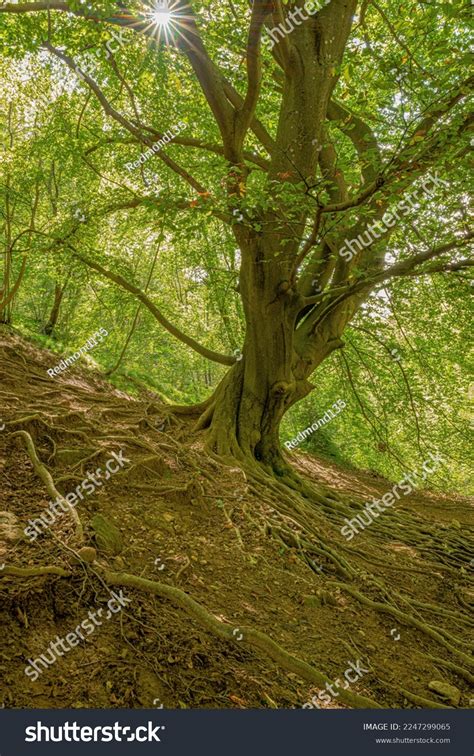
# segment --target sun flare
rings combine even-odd
[[[160,26],[167,26],[172,19],[172,14],[169,10],[165,9],[159,9],[151,12],[151,17],[154,22]]]

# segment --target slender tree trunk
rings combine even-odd
[[[10,293],[10,282],[11,260],[11,254],[8,244],[4,254],[4,270],[2,286],[0,290],[0,323],[5,324],[10,324],[11,320]]]
[[[60,284],[56,284],[55,289],[53,306],[50,314],[49,319],[43,329],[43,333],[48,336],[51,336],[57,324],[58,319],[61,305],[65,289],[64,285],[62,288]]]
[[[11,239],[12,239],[11,230],[10,202],[9,193],[7,192],[5,205],[6,204],[5,230],[6,242],[4,255],[3,278],[2,287],[0,291],[0,323],[9,325],[11,322],[11,309],[10,284],[12,264],[12,260]],[[9,188],[9,177],[7,187]]]

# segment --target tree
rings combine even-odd
[[[193,190],[195,198],[188,202],[176,193],[175,206],[184,213],[198,211],[202,220],[230,225],[240,251],[241,263],[238,287],[245,319],[245,338],[241,356],[226,356],[207,348],[170,323],[144,291],[122,275],[83,254],[70,236],[64,243],[76,257],[136,296],[174,336],[202,355],[230,368],[217,389],[205,403],[187,410],[198,415],[197,428],[207,430],[208,446],[217,453],[250,464],[259,463],[280,475],[291,475],[280,451],[278,433],[285,412],[314,388],[311,378],[335,350],[344,348],[343,332],[374,291],[398,278],[461,272],[471,264],[462,252],[471,237],[457,219],[437,243],[410,243],[391,261],[388,240],[402,231],[407,195],[431,174],[435,193],[444,192],[446,171],[454,172],[467,150],[472,117],[466,112],[466,99],[472,83],[442,64],[446,47],[437,52],[440,35],[451,31],[454,45],[457,20],[447,11],[442,32],[434,31],[412,52],[415,35],[431,26],[437,11],[412,2],[414,22],[400,23],[395,2],[385,11],[372,1],[332,0],[326,4],[254,0],[248,23],[244,2],[218,11],[233,44],[238,45],[245,24],[244,76],[238,67],[231,76],[211,56],[209,49],[216,46],[215,31],[201,28],[198,3],[170,3],[171,22],[160,26],[157,13],[134,1],[126,8],[108,3],[91,10],[78,3],[50,1],[3,5],[0,14],[8,15],[10,34],[18,17],[28,25],[30,13],[41,18],[40,31],[24,26],[40,47],[79,76],[116,129],[104,143],[116,145],[130,139]],[[155,154],[152,147],[164,135],[158,124],[147,122],[148,104],[126,79],[131,52],[113,49],[109,40],[88,66],[63,49],[76,24],[70,14],[58,28],[57,17],[67,13],[75,15],[88,30],[119,29],[118,43],[132,34],[152,41],[152,55],[156,47],[186,56],[214,122],[205,122],[219,137],[209,141],[179,134],[173,138],[173,149],[179,148],[179,163],[163,145]],[[399,122],[388,122],[390,97],[400,89],[412,97]],[[191,156],[197,149],[217,158],[211,174],[196,177]],[[369,77],[374,91],[365,104],[363,85],[358,87],[357,97],[351,98],[349,85],[358,83],[357,73]],[[135,193],[105,211],[129,210],[150,201]],[[108,70],[100,85],[98,70]]]

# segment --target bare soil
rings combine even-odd
[[[461,691],[459,707],[473,706],[474,697],[468,665],[455,651],[472,656],[473,600],[473,501],[460,496],[419,492],[399,502],[396,515],[388,512],[384,524],[377,522],[348,544],[339,532],[343,519],[318,513],[317,531],[356,571],[348,585],[378,604],[390,603],[402,612],[400,618],[363,603],[343,588],[333,562],[323,553],[310,564],[301,550],[279,537],[272,525],[278,517],[278,502],[272,489],[264,496],[240,468],[227,466],[205,453],[201,435],[192,433],[192,420],[175,416],[149,391],[139,396],[118,390],[82,362],[52,380],[45,371],[59,360],[3,328],[0,333],[0,433],[0,514],[0,551],[0,621],[2,632],[0,659],[0,705],[25,708],[152,707],[187,708],[263,708],[302,707],[320,688],[239,639],[243,626],[259,630],[331,679],[341,678],[350,661],[360,660],[369,670],[350,689],[386,707],[414,707],[417,695],[440,706],[450,704],[428,688],[428,682],[441,679]],[[111,590],[102,577],[105,569],[124,572],[181,589],[233,630],[233,642],[219,637],[171,601],[126,586],[122,592],[132,601],[33,681],[25,673],[25,666],[41,655],[56,636],[65,637],[86,618],[89,610],[105,609]],[[19,430],[29,432],[39,456],[63,496],[75,489],[90,471],[104,467],[112,452],[122,451],[130,461],[76,508],[84,528],[84,543],[79,545],[70,519],[65,514],[33,542],[22,536],[23,527],[46,508],[52,498],[35,470]],[[299,452],[291,457],[305,481],[340,494],[345,501],[364,502],[389,490],[393,483],[363,472],[346,471],[336,464]],[[110,553],[99,544],[90,521],[99,512],[119,529],[123,543],[120,553]],[[9,569],[46,566],[63,567],[69,576],[12,574]],[[407,614],[439,632],[451,648],[403,618]],[[76,558],[80,545],[96,548],[96,561],[90,564]],[[327,708],[347,706],[334,697]]]

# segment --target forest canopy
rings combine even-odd
[[[153,3],[51,2],[3,3],[0,9],[1,70],[0,85],[2,258],[0,320],[65,356],[76,351],[102,326],[109,336],[87,356],[125,390],[146,386],[195,415],[197,427],[207,434],[209,448],[223,457],[254,460],[281,476],[289,472],[280,448],[342,399],[346,409],[300,445],[346,463],[392,476],[413,466],[432,449],[441,451],[446,462],[428,485],[467,491],[468,471],[464,446],[469,427],[468,341],[471,285],[469,211],[472,128],[468,69],[470,3],[332,0],[302,17],[303,3],[226,1]]]

